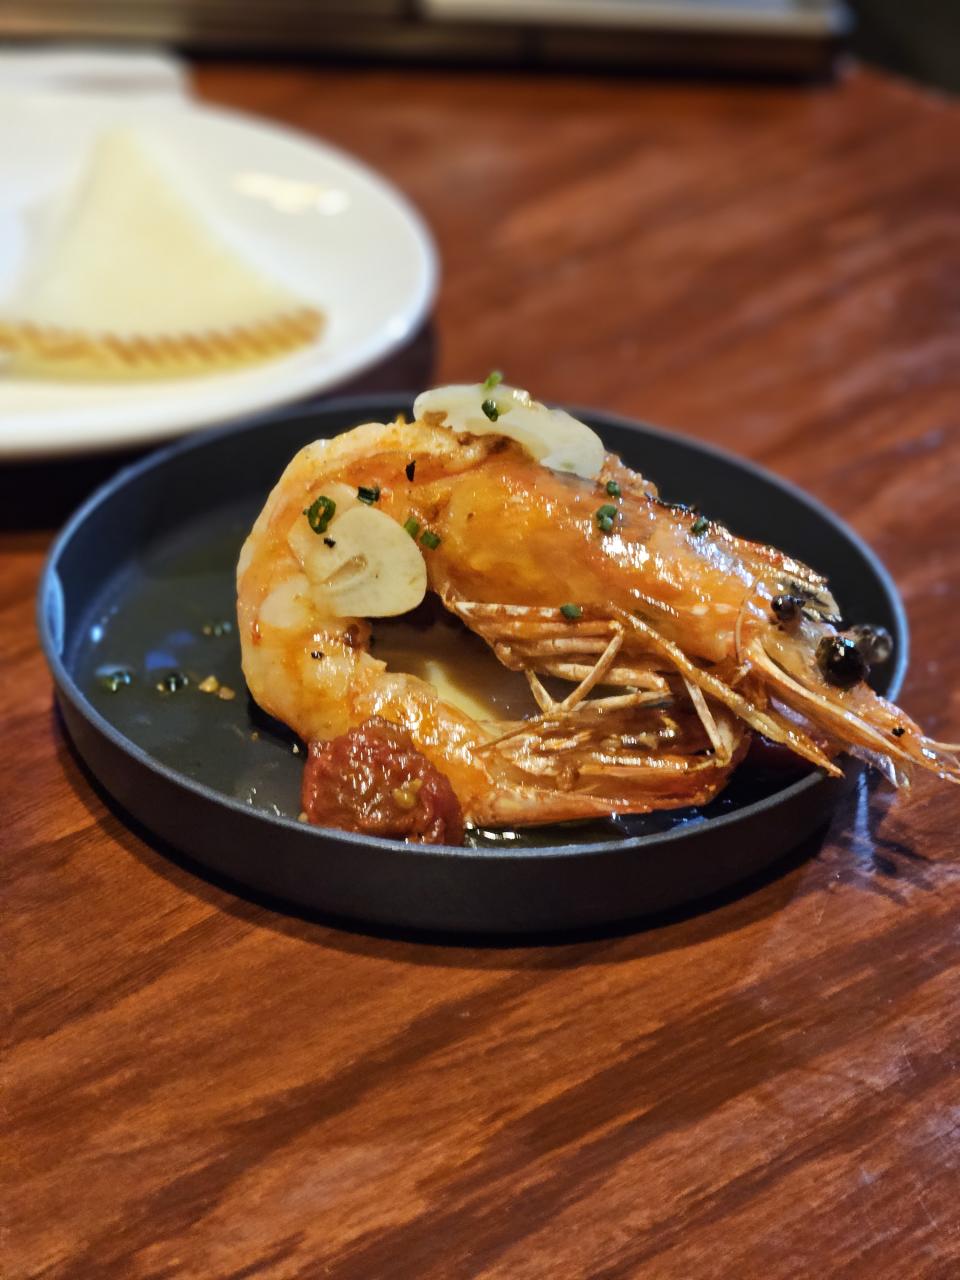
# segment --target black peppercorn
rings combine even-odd
[[[800,620],[803,601],[799,596],[790,594],[779,594],[771,599],[771,610],[778,621],[785,623],[792,623]]]
[[[893,652],[893,641],[889,632],[881,626],[863,625],[857,625],[849,629],[847,634],[854,643],[865,661],[870,664],[886,662]]]
[[[845,689],[850,688],[865,679],[870,667],[853,641],[842,635],[825,636],[819,643],[816,652],[816,660],[825,679],[834,686]]]

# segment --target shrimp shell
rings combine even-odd
[[[244,671],[254,699],[311,743],[334,739],[376,718],[403,729],[413,747],[449,779],[467,820],[478,825],[531,824],[705,803],[725,785],[756,732],[830,773],[841,773],[836,758],[842,751],[866,753],[899,782],[916,766],[960,782],[960,767],[949,746],[931,741],[907,716],[862,684],[846,692],[828,684],[813,660],[818,640],[836,632],[838,608],[822,575],[771,547],[743,541],[718,524],[705,521],[661,502],[653,485],[608,454],[599,478],[588,480],[551,471],[504,437],[457,435],[436,421],[363,425],[331,441],[309,445],[294,458],[275,487],[244,546],[238,568],[238,607]],[[389,669],[370,653],[368,620],[330,616],[317,607],[290,534],[312,502],[335,491],[347,507],[356,491],[376,492],[378,509],[401,525],[430,531],[431,542],[421,544],[429,590],[511,670],[524,672],[540,713],[522,721],[479,721],[445,699],[427,682]],[[770,600],[785,588],[804,593],[804,621],[789,631],[770,612]],[[597,508],[609,501],[607,484],[617,496],[615,526],[607,533],[598,528]]]

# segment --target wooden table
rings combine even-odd
[[[49,531],[35,529],[46,485],[26,471],[6,487],[28,497],[0,543],[0,650],[7,968],[14,1017],[4,1074],[6,1118],[13,1127],[3,1276],[90,1280],[381,1280],[554,1280],[951,1277],[960,1274],[960,982],[957,964],[959,791],[924,777],[909,795],[861,785],[813,857],[713,907],[624,934],[532,946],[478,946],[348,932],[274,913],[188,874],[126,828],[92,792],[59,729],[32,625],[33,594]],[[891,567],[913,624],[913,662],[902,702],[938,737],[960,739],[960,554],[957,534],[960,485],[960,110],[920,91],[858,71],[833,88],[695,86],[566,76],[209,66],[197,73],[202,96],[288,122],[351,148],[393,177],[421,207],[437,233],[445,273],[436,312],[437,380],[477,378],[496,366],[543,396],[632,413],[732,447],[799,482],[850,520]]]

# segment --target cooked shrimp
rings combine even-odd
[[[863,683],[867,652],[883,646],[883,636],[838,634],[838,612],[823,577],[771,548],[743,541],[711,521],[659,501],[654,485],[605,453],[590,429],[502,387],[487,398],[482,417],[461,407],[484,388],[453,388],[420,397],[417,421],[366,425],[301,450],[281,477],[243,548],[238,568],[239,619],[245,676],[256,702],[292,727],[311,746],[304,791],[308,815],[336,825],[436,841],[458,834],[460,819],[477,824],[529,824],[703,803],[724,787],[755,731],[836,775],[839,751],[858,751],[900,782],[912,764],[960,781],[957,759]],[[416,676],[390,670],[370,653],[370,618],[399,613],[416,605],[427,589],[488,644],[504,666],[525,673],[541,714],[500,724],[473,719]],[[318,796],[331,794],[332,754],[359,779],[326,809]]]

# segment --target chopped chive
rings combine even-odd
[[[621,497],[621,489],[617,481],[613,480],[609,480],[606,484],[606,491],[609,496],[614,497]]]
[[[403,524],[404,530],[415,540],[420,529],[420,523],[411,515]]]
[[[699,535],[705,532],[709,527],[709,523],[708,519],[702,516],[698,516],[693,522],[690,528],[690,533],[694,535]]]
[[[307,518],[311,528],[316,534],[324,534],[336,510],[336,502],[322,494],[307,508],[302,512]]]
[[[172,671],[162,678],[155,686],[159,692],[171,694],[175,693],[189,684],[189,679],[185,674],[179,671]]]
[[[436,534],[429,530],[425,530],[420,537],[420,543],[432,550],[436,549],[441,544],[441,538]]]
[[[359,486],[357,492],[357,496],[358,500],[368,505],[372,505],[379,501],[381,493],[380,486],[375,486],[369,487],[363,486]]]
[[[405,466],[405,472],[407,480],[411,482],[414,480],[416,465],[416,460],[412,460]]]
[[[102,688],[111,693],[117,693],[120,688],[131,684],[133,680],[132,672],[122,667],[98,674],[98,679]]]
[[[482,389],[486,391],[491,391],[503,381],[503,375],[500,371],[494,370],[487,376],[482,385]]]
[[[488,419],[492,422],[496,422],[500,415],[496,402],[492,398],[484,401],[481,406],[483,412]]]
[[[583,610],[581,605],[574,603],[566,603],[560,606],[560,611],[563,616],[570,620],[575,620],[581,618]]]
[[[612,530],[617,512],[617,508],[612,504],[603,504],[595,513],[595,517],[598,526],[602,532],[607,533]]]

